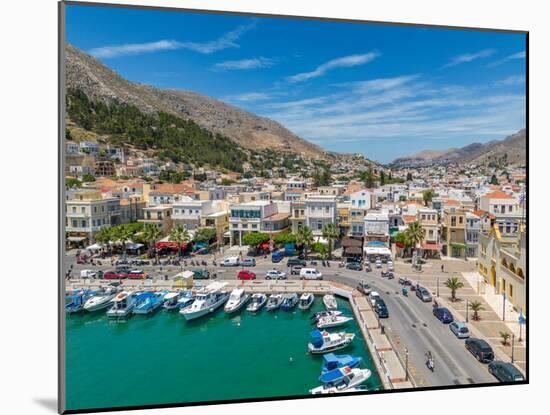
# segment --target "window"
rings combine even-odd
[[[463,224],[463,219],[464,219],[461,215],[459,218],[459,224]]]
[[[78,226],[77,220],[75,219],[73,219],[72,222],[72,226],[73,228],[77,228]]]
[[[451,216],[451,226],[454,226],[452,227],[456,226],[456,216]]]
[[[253,229],[257,229],[257,224],[253,224],[251,225]]]
[[[513,206],[511,205],[507,206],[509,207],[509,212],[512,212],[513,210]]]
[[[86,226],[86,221],[84,220],[81,221],[81,225],[84,229]]]
[[[72,209],[72,213],[76,213],[76,207],[73,206]]]
[[[509,284],[509,297],[512,298],[513,296],[513,285],[511,284]]]
[[[322,221],[318,221],[317,224],[317,230],[321,230],[323,225]]]

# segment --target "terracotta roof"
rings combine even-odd
[[[499,190],[500,191],[494,191],[483,196],[483,198],[494,199],[514,199],[513,197],[508,194],[504,192]]]
[[[405,223],[408,223],[415,222],[417,219],[416,215],[403,215],[403,219]]]
[[[290,215],[289,213],[276,213],[266,218],[263,220],[275,221],[287,219]]]
[[[186,192],[192,192],[195,190],[185,184],[178,184],[164,183],[162,184],[156,184],[154,189],[152,189],[150,193],[171,193],[178,194]]]
[[[460,204],[461,203],[457,200],[453,199],[445,199],[444,202],[445,205],[450,206],[459,206]]]

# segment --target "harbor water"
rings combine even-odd
[[[103,312],[67,315],[67,408],[72,410],[109,407],[200,402],[209,401],[309,395],[309,389],[319,386],[322,357],[306,353],[311,331],[315,329],[310,320],[312,312],[324,310],[321,298],[316,298],[313,308],[305,312],[297,308],[289,312],[279,310],[272,312],[262,310],[254,315],[243,309],[230,316],[221,308],[208,316],[189,322],[175,311],[160,310],[153,314],[132,316],[124,322],[110,321]],[[364,385],[371,391],[381,388],[381,383],[355,319],[344,326],[328,330],[357,333],[353,345],[335,353],[356,355],[364,358],[361,367],[369,368],[373,374]],[[339,309],[347,315],[353,315],[348,302],[338,297]]]

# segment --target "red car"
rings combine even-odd
[[[111,271],[110,271],[103,273],[103,278],[106,279],[126,279],[128,276],[128,274],[124,273],[119,273]]]
[[[134,270],[132,271],[131,271],[127,274],[129,279],[146,279],[148,276],[149,275],[145,272],[141,270]]]
[[[256,279],[256,274],[248,270],[240,270],[238,274],[238,279],[245,280],[251,280]]]

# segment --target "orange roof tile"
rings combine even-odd
[[[506,193],[499,190],[498,191],[494,191],[483,196],[483,198],[490,199],[514,199],[513,197]]]
[[[460,205],[460,202],[458,200],[452,199],[445,199],[444,202],[445,205],[452,206],[456,206]]]

